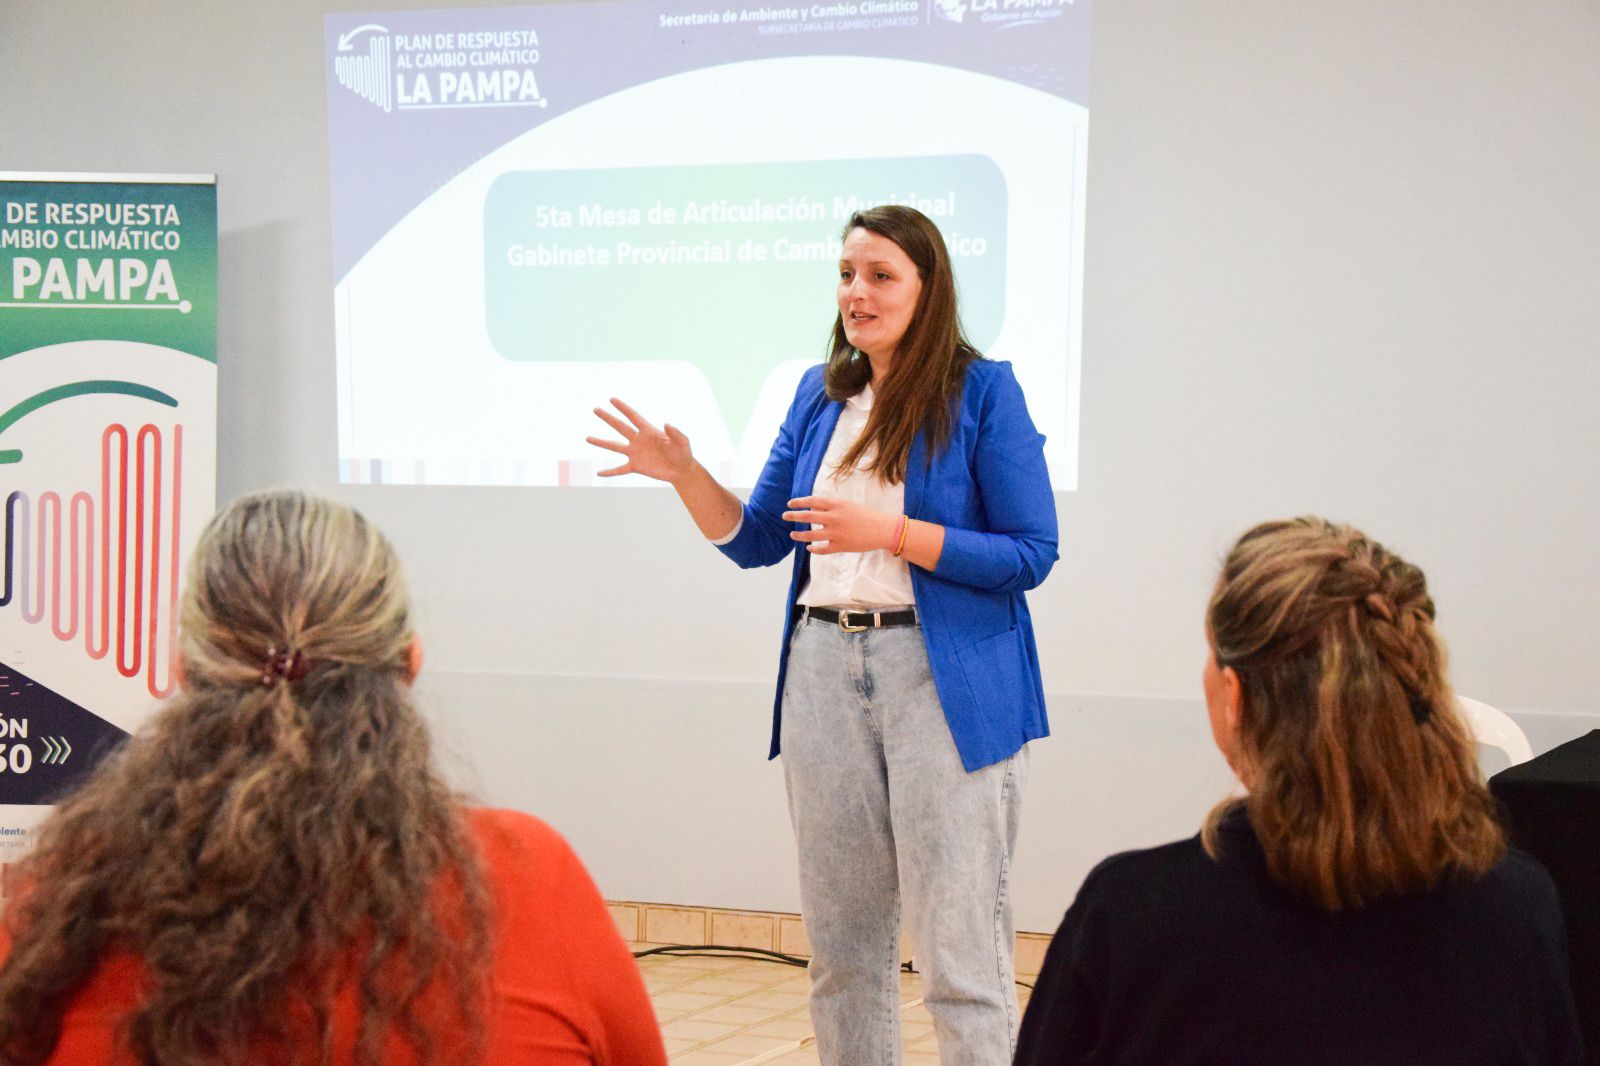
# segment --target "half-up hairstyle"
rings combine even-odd
[[[1239,762],[1250,786],[1247,799],[1226,802],[1213,811],[1202,834],[1208,852],[1219,854],[1218,823],[1242,802],[1264,851],[1270,876],[1298,897],[1330,913],[1360,907],[1378,900],[1426,890],[1449,876],[1476,877],[1495,865],[1506,846],[1476,761],[1476,749],[1454,708],[1443,649],[1434,629],[1435,609],[1422,572],[1352,527],[1305,517],[1265,523],[1245,533],[1227,556],[1208,610],[1208,626],[1217,665],[1235,669],[1242,687]]]
[[[875,391],[871,412],[859,438],[839,461],[840,473],[855,469],[869,453],[874,458],[863,468],[887,484],[903,483],[913,441],[920,430],[925,432],[926,455],[929,463],[950,438],[955,408],[961,397],[968,365],[983,356],[966,340],[959,320],[955,282],[948,250],[936,225],[917,209],[901,205],[887,205],[854,212],[841,234],[845,238],[858,227],[892,240],[915,265],[922,285],[917,305],[893,358],[890,369]],[[871,362],[848,343],[841,313],[834,322],[824,381],[828,398],[840,402],[859,393],[872,379]]]
[[[331,1004],[351,990],[361,1015],[352,1057],[365,1065],[386,1061],[395,1040],[422,1061],[458,1062],[482,1053],[489,953],[490,900],[460,805],[434,773],[427,731],[412,705],[407,667],[412,634],[404,582],[393,549],[376,529],[348,507],[297,492],[274,492],[242,498],[215,519],[202,536],[184,596],[182,630],[183,692],[55,811],[21,870],[22,893],[5,915],[14,943],[0,975],[0,1060],[39,1064],[52,1054],[73,995],[109,956],[129,956],[141,967],[143,996],[121,1028],[129,1052],[142,1062],[176,1066],[254,1061],[330,1062],[336,1050]]]

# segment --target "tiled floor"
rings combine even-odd
[[[818,1064],[806,1007],[807,979],[804,970],[776,963],[737,958],[705,958],[650,956],[638,960],[657,1015],[672,1066],[734,1066]],[[909,973],[901,977],[902,1031],[906,1066],[938,1066],[937,1048],[930,1018],[921,1003],[920,977]],[[1025,1004],[1027,989],[1019,987],[1019,996]]]

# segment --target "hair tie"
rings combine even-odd
[[[270,687],[279,680],[285,680],[292,684],[298,682],[309,672],[310,662],[300,650],[279,649],[274,645],[269,648],[260,682],[264,686]]]
[[[1394,614],[1392,609],[1383,597],[1375,592],[1365,596],[1361,602],[1369,614],[1391,623],[1394,621]]]
[[[1432,705],[1422,697],[1413,695],[1410,699],[1410,710],[1415,723],[1420,726],[1426,723],[1432,715]]]

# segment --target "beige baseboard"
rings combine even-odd
[[[608,901],[607,905],[624,939],[633,943],[704,945],[708,944],[761,949],[809,958],[810,947],[799,915],[779,912],[744,911],[680,906],[631,901]],[[1016,973],[1024,978],[1038,975],[1051,938],[1048,934],[1022,932],[1016,935]],[[911,961],[910,943],[902,936],[901,951],[902,961]]]

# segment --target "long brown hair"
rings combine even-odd
[[[241,498],[211,523],[199,544],[182,611],[183,692],[55,811],[21,870],[22,895],[5,915],[14,942],[0,974],[0,1059],[33,1064],[50,1057],[72,997],[109,954],[130,955],[143,966],[144,995],[122,1027],[130,1051],[141,1060],[166,1066],[254,1060],[329,1062],[332,1049],[331,1005],[339,988],[354,988],[361,1016],[356,1061],[378,1064],[393,1033],[427,1061],[477,1054],[482,1045],[490,904],[461,807],[432,770],[429,737],[412,704],[407,669],[412,633],[403,578],[387,540],[354,510],[292,491]],[[440,1047],[440,1032],[466,1033],[465,1048]]]
[[[884,483],[903,483],[912,445],[918,431],[924,431],[929,462],[950,438],[955,406],[961,397],[967,365],[983,356],[966,340],[959,320],[955,282],[948,251],[936,225],[920,211],[904,205],[885,205],[855,212],[841,233],[845,239],[858,227],[892,240],[916,266],[922,286],[916,307],[888,371],[876,389],[871,413],[859,438],[840,460],[839,472],[854,470],[869,453],[875,456],[863,470],[874,472]],[[834,323],[824,380],[828,398],[839,402],[859,393],[873,378],[869,360],[849,344],[840,313]]]
[[[1242,689],[1239,760],[1250,785],[1247,799],[1226,802],[1213,811],[1202,834],[1209,852],[1219,854],[1218,823],[1242,801],[1262,846],[1270,876],[1301,898],[1331,913],[1426,889],[1448,876],[1479,876],[1503,855],[1505,842],[1477,764],[1475,747],[1456,713],[1443,650],[1434,628],[1435,610],[1423,572],[1350,526],[1305,517],[1265,523],[1246,532],[1228,554],[1207,613],[1217,665],[1236,670]]]

